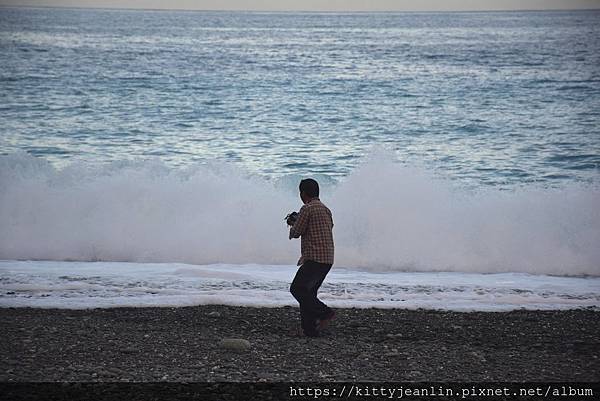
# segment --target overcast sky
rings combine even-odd
[[[249,10],[272,11],[437,11],[490,10],[518,10],[527,9],[531,10],[548,9],[583,9],[600,8],[600,0],[319,0],[165,0],[0,0],[0,5],[51,6],[95,7],[118,8],[171,9],[204,10]]]

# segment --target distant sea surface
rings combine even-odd
[[[375,144],[394,151],[399,161],[433,170],[472,186],[597,179],[600,159],[600,11],[555,12],[389,13],[262,13],[0,8],[0,154],[21,150],[63,166],[74,160],[105,162],[155,157],[173,167],[218,160],[240,164],[245,170],[270,178],[292,173],[347,176]]]
[[[296,304],[288,291],[299,253],[298,241],[289,241],[283,216],[299,208],[298,181],[311,175],[321,183],[321,199],[333,210],[336,262],[323,288],[323,299],[336,306],[426,307],[465,310],[545,309],[600,306],[600,11],[429,13],[277,13],[142,11],[97,9],[0,8],[0,306],[78,307],[215,303],[273,305]]]

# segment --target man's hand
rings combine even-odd
[[[298,217],[298,213],[297,212],[293,212],[289,214],[285,217],[288,226],[293,226],[296,221]]]

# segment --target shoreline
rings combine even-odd
[[[600,312],[586,309],[556,310],[517,310],[501,312],[461,312],[430,310],[336,308],[337,317],[320,338],[299,338],[290,333],[300,325],[298,307],[239,307],[219,305],[201,305],[178,307],[126,307],[83,309],[0,308],[0,316],[6,341],[0,343],[0,382],[72,381],[99,382],[273,382],[296,381],[561,381],[600,382]],[[225,338],[246,339],[250,344],[249,349],[236,351],[222,348],[220,341]]]

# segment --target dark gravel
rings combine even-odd
[[[425,310],[339,309],[335,320],[321,338],[297,338],[289,332],[298,325],[298,308],[260,308],[207,305],[203,306],[168,308],[121,308],[74,310],[22,308],[0,308],[2,340],[0,344],[0,381],[346,381],[600,381],[600,313],[593,310],[484,312],[463,313]],[[243,338],[251,343],[250,349],[238,351],[222,349],[219,344],[223,338]]]

